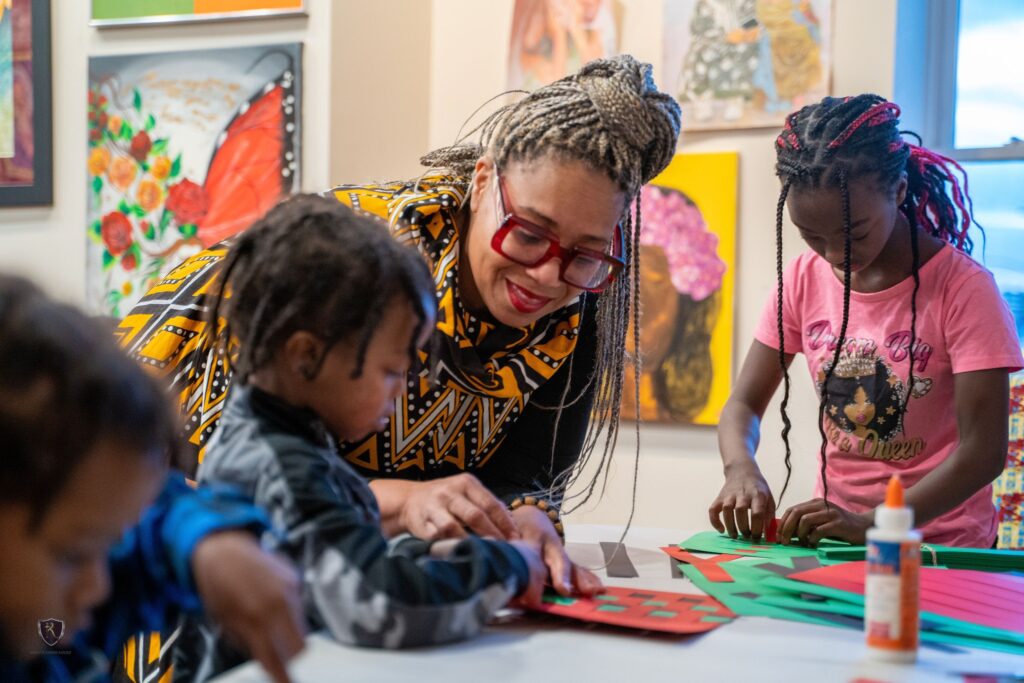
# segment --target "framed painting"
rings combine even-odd
[[[0,206],[52,205],[52,131],[50,9],[49,0],[0,0]]]
[[[738,153],[677,154],[668,167],[640,192],[643,228],[640,240],[641,312],[640,337],[641,367],[638,407],[636,403],[636,386],[632,364],[626,366],[621,416],[629,420],[638,416],[645,422],[676,424],[716,425],[730,391],[733,356],[733,328],[738,158]],[[635,354],[632,328],[626,333],[628,358]]]
[[[829,94],[832,57],[832,0],[665,0],[664,13],[663,69],[664,89],[677,97],[683,109],[683,128],[687,130],[711,130],[764,127],[781,127],[787,114]]]
[[[187,258],[247,228],[283,198],[299,189],[301,125],[301,43],[208,50],[94,57],[89,62],[87,169],[88,182],[86,300],[92,311],[120,318],[156,282]]]
[[[516,0],[514,7],[507,70],[508,89],[533,90],[577,71],[584,64],[595,59],[613,56],[618,53],[624,10],[621,0]]]
[[[91,0],[90,26],[100,27],[176,23],[233,19],[267,18],[305,15],[304,0]]]

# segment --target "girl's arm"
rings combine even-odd
[[[1005,465],[1008,443],[1009,381],[1006,368],[961,373],[954,375],[954,394],[959,442],[949,457],[906,492],[906,504],[914,509],[915,524],[923,524],[959,505],[1000,475]]]
[[[1009,383],[1007,369],[991,369],[954,374],[954,399],[960,440],[953,452],[938,466],[907,491],[905,503],[914,510],[915,524],[923,524],[955,508],[999,475],[1005,464],[1008,442]],[[874,512],[854,513],[834,505],[827,506],[820,498],[787,509],[779,528],[780,541],[787,544],[793,536],[814,547],[823,537],[835,538],[855,544],[864,544],[866,531],[873,523]]]
[[[719,445],[726,482],[709,509],[710,523],[720,532],[728,532],[734,539],[738,534],[759,538],[775,515],[775,500],[754,458],[760,439],[760,423],[769,402],[782,379],[777,350],[755,340],[750,347],[735,387],[724,408],[719,423]],[[791,363],[794,355],[786,354],[787,368]]]

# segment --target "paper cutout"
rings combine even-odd
[[[973,570],[922,568],[920,575],[920,600],[921,610],[973,623],[1024,634],[1024,577]],[[850,562],[791,574],[789,578],[860,594],[864,592],[866,562]]]
[[[818,557],[818,549],[794,545],[782,545],[765,541],[757,542],[742,538],[733,539],[725,535],[712,531],[698,533],[678,545],[689,551],[719,554],[737,554],[742,556],[776,560],[784,560],[796,557]],[[846,543],[825,539],[817,546],[821,548],[850,547]]]
[[[765,531],[765,540],[769,543],[777,543],[777,534],[781,519],[773,517]]]
[[[610,542],[600,542],[600,547],[604,556],[604,560],[606,564],[606,573],[609,578],[637,578],[639,575],[628,554],[626,546]]]
[[[922,565],[939,565],[949,568],[993,571],[1024,570],[1024,553],[1018,551],[975,548],[967,548],[926,544],[922,544],[921,549]],[[820,549],[819,554],[823,559],[848,561],[864,560],[866,556],[865,546],[847,546],[845,547],[828,547]]]
[[[743,558],[739,555],[722,554],[705,558],[698,557],[675,546],[665,546],[660,549],[674,559],[691,565],[698,569],[704,577],[713,582],[731,582],[732,578],[720,565],[719,563]]]
[[[637,629],[680,634],[689,634],[706,632],[732,620],[736,615],[719,602],[707,596],[650,591],[619,587],[609,587],[605,593],[591,598],[568,598],[554,594],[545,595],[543,604],[536,611],[579,620]]]

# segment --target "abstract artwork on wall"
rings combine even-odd
[[[666,170],[641,191],[641,331],[640,417],[646,422],[715,425],[730,390],[733,349],[733,326],[738,155],[734,153],[678,154]],[[622,415],[633,420],[637,414],[633,365],[626,367]],[[632,329],[627,335],[627,352],[634,354]]]
[[[0,206],[48,205],[52,203],[50,13],[49,0],[0,0]]]
[[[282,198],[298,189],[300,126],[300,43],[225,49],[91,58],[89,63],[88,126],[87,302],[94,311],[119,318],[156,282],[186,258],[248,227]]]
[[[292,15],[303,15],[304,0],[92,0],[90,20],[90,25],[100,27],[163,23],[175,23],[227,19],[277,17]]]
[[[579,70],[582,65],[594,59],[613,56],[618,50],[623,14],[622,0],[516,0],[513,15],[508,67],[508,89],[533,90]]]
[[[781,127],[787,114],[828,94],[831,68],[832,0],[664,0],[663,86],[680,100],[683,108],[684,129],[699,130],[763,127]]]

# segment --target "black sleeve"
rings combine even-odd
[[[508,503],[519,495],[549,489],[555,476],[572,466],[580,456],[588,426],[597,381],[591,381],[595,366],[597,349],[596,295],[585,295],[583,304],[583,317],[576,347],[572,355],[546,383],[531,395],[525,408],[503,443],[496,450],[486,466],[474,473],[497,497]],[[570,384],[565,399],[567,406],[562,411],[556,436],[555,425],[566,382]],[[552,460],[552,443],[554,442],[554,456]]]

